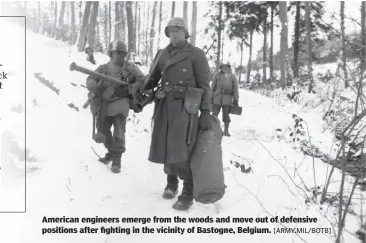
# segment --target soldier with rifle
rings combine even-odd
[[[125,44],[120,40],[116,40],[109,44],[108,54],[111,60],[107,63],[98,67],[95,72],[105,75],[109,77],[123,81],[126,85],[120,85],[110,82],[95,75],[90,75],[87,79],[86,86],[90,92],[90,101],[91,111],[96,121],[98,132],[93,138],[98,143],[102,142],[108,151],[104,157],[99,159],[100,162],[107,164],[112,161],[111,171],[115,173],[119,173],[121,168],[121,158],[126,149],[125,145],[126,141],[125,136],[126,122],[133,99],[137,96],[139,87],[144,83],[145,76],[136,65],[125,60],[127,49]],[[111,131],[112,124],[114,128],[113,134]]]
[[[163,193],[163,198],[167,199],[171,199],[175,197],[178,191],[178,177],[183,180],[183,190],[177,201],[173,204],[173,208],[177,210],[188,210],[193,203],[193,183],[192,172],[190,166],[191,155],[197,138],[198,130],[207,130],[211,128],[214,121],[210,113],[211,104],[210,75],[208,62],[204,51],[187,42],[189,35],[187,25],[183,19],[176,17],[170,20],[165,30],[165,34],[170,40],[170,44],[163,50],[159,53],[155,59],[157,63],[156,67],[150,71],[150,76],[146,81],[144,89],[149,90],[156,88],[155,95],[156,98],[153,119],[153,126],[152,137],[149,156],[149,161],[162,164],[164,165],[164,171],[167,175],[167,184]]]

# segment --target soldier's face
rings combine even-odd
[[[185,41],[185,33],[184,28],[180,27],[172,26],[168,28],[168,31],[171,43],[174,45],[181,43]]]
[[[221,69],[224,73],[228,73],[229,71],[229,67],[227,66],[222,66]]]
[[[121,51],[112,51],[111,54],[111,62],[116,65],[124,64],[123,63],[125,59],[125,55],[127,55],[123,52]]]

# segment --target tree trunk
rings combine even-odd
[[[136,43],[136,47],[135,54],[136,56],[137,50],[138,41],[137,30],[137,19],[138,21],[137,15],[138,5],[138,1],[135,2],[135,7],[134,11],[135,9],[134,18],[134,42]]]
[[[119,37],[117,38],[124,40],[122,41],[126,42],[126,16],[125,12],[126,8],[126,2],[122,2],[124,1],[120,2],[120,16],[121,18],[119,24],[119,28],[120,32],[119,33]],[[131,15],[132,13],[132,2],[131,4]],[[132,27],[133,25],[133,16],[132,18]],[[132,36],[133,34],[133,29],[132,31]]]
[[[175,1],[173,1],[172,4],[171,17],[172,19],[174,17],[175,13]]]
[[[244,39],[242,39],[241,42],[241,47],[240,45],[241,51],[240,66],[239,81],[240,84],[241,82],[241,77],[243,70],[243,57],[244,43]]]
[[[71,45],[74,45],[76,42],[77,37],[76,26],[75,9],[75,2],[72,1],[70,2],[71,6]]]
[[[53,23],[54,15],[53,17],[54,9],[54,1],[51,1],[50,12],[50,16],[49,31],[48,36],[52,36],[53,32]]]
[[[189,2],[185,1],[183,3],[183,19],[184,19],[187,24],[188,22],[188,3]]]
[[[267,75],[266,77],[267,71],[266,73],[267,69],[267,8],[265,8],[264,11],[264,29],[263,27],[264,37],[263,54],[263,83],[266,84],[267,82]],[[266,5],[265,7],[267,7]]]
[[[150,32],[150,61],[152,61],[154,57],[154,45],[155,29],[155,22],[157,6],[158,1],[155,1],[153,6],[153,10],[152,21]]]
[[[294,68],[293,73],[295,78],[298,78],[299,76],[299,62],[298,58],[299,52],[300,32],[300,18],[301,2],[296,2],[296,11],[295,24],[295,28],[294,33],[295,31],[294,46]]]
[[[93,50],[95,50],[96,40],[96,32],[97,18],[98,14],[99,2],[98,1],[94,1],[92,3],[93,5],[92,10],[91,17],[88,29],[88,43],[89,47]]]
[[[148,1],[147,4],[147,8],[146,17],[145,34],[145,51],[146,49],[145,58],[145,64],[147,65],[148,62],[150,49],[149,48],[149,21],[150,5]]]
[[[137,55],[140,56],[141,39],[141,33],[140,35],[141,31],[141,8],[139,4],[138,9],[138,20],[137,29],[138,27],[137,31],[139,39],[137,47]]]
[[[55,1],[54,4],[54,20],[52,32],[52,38],[56,36],[57,30],[57,1]]]
[[[273,51],[273,38],[274,34],[273,32],[274,22],[273,17],[274,19],[274,3],[271,3],[271,40],[270,57],[270,77],[271,81],[273,80],[274,76],[274,72]]]
[[[87,2],[86,3],[85,8],[82,20],[82,24],[80,29],[78,45],[78,51],[80,52],[84,51],[87,39],[88,27],[89,20],[92,3],[93,2],[89,1]]]
[[[191,43],[194,47],[196,44],[196,34],[197,18],[197,1],[193,1],[192,4],[192,11],[191,34]]]
[[[56,40],[61,40],[63,38],[64,26],[64,18],[66,3],[65,1],[60,2],[62,3],[60,12],[58,28],[56,30]]]
[[[109,34],[108,38],[109,36],[108,40],[108,44],[111,43],[112,28],[112,24],[111,22],[112,18],[111,11],[112,13],[112,8],[111,1],[109,1],[109,15],[108,17],[109,23],[108,35]]]
[[[108,48],[109,44],[108,26],[109,19],[108,16],[108,7],[105,3],[104,8],[104,42],[106,49]]]
[[[41,33],[43,28],[42,27],[42,17],[40,3],[38,0],[37,4],[37,8],[38,12],[37,17],[37,32],[40,33]]]
[[[306,16],[306,23],[307,37],[308,55],[308,69],[309,87],[308,92],[310,93],[312,90],[314,85],[313,83],[312,64],[312,49],[311,30],[311,23],[310,16],[311,6],[309,2],[306,2],[305,6]]]
[[[82,10],[82,3],[84,2],[80,1],[79,4],[80,2],[79,7],[79,26],[83,25],[82,24],[82,19],[83,15]]]
[[[126,4],[127,23],[128,31],[128,51],[131,52],[135,52],[136,48],[135,41],[134,43],[133,36],[133,23],[132,6],[133,2],[131,1],[127,1]]]
[[[250,81],[251,66],[252,52],[253,42],[252,44],[253,36],[253,28],[251,28],[250,35],[250,51],[247,67],[247,83],[251,82]]]
[[[341,19],[341,26],[342,50],[342,68],[344,73],[345,83],[345,88],[349,87],[347,74],[346,55],[346,51],[345,34],[345,28],[344,21],[345,17],[344,12],[345,2],[343,1],[341,1],[340,9]]]
[[[283,1],[279,1],[280,13],[280,17],[282,26],[281,31],[281,36],[280,55],[280,59],[281,79],[281,86],[283,89],[286,88],[287,82],[286,71],[285,67],[286,63],[286,53],[288,49],[287,42],[287,2]]]
[[[162,14],[162,3],[164,2],[160,1],[159,12],[159,19],[158,34],[158,42],[157,47],[159,50],[160,46],[160,42],[161,30]]]
[[[120,12],[121,12],[120,10],[120,6],[121,2],[117,1],[115,3],[115,14],[114,31],[114,38],[115,40],[119,39],[119,35],[120,31],[119,26],[120,28],[119,22],[121,21]]]
[[[222,2],[219,2],[219,14],[218,18],[219,26],[217,30],[218,42],[217,55],[216,66],[216,70],[220,69],[219,68],[220,63],[221,59],[220,55],[221,53],[221,38],[222,18]]]

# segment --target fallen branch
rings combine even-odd
[[[257,196],[255,195],[244,186],[239,183],[236,178],[235,176],[234,178],[238,185],[246,190],[250,195],[254,197],[261,206],[266,213],[272,217],[274,217],[274,215],[267,211],[267,210]],[[295,232],[295,233],[303,242],[307,243],[308,242],[304,240],[299,234]],[[280,225],[287,229],[289,227],[287,227],[283,224],[280,222]]]
[[[308,199],[307,193],[295,183],[287,170],[279,161],[275,158],[261,142],[255,137],[254,133],[253,132],[253,136],[258,143],[262,146],[275,161],[282,167],[294,185],[302,191],[303,191],[304,194],[307,199]]]

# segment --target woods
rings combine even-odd
[[[20,2],[16,6],[25,12],[30,21],[28,27],[35,32],[43,34],[60,41],[66,42],[77,47],[78,51],[83,52],[88,46],[95,52],[99,51],[105,53],[110,42],[114,39],[122,39],[128,47],[131,60],[138,56],[143,60],[145,64],[151,62],[161,44],[161,35],[164,34],[163,29],[162,22],[167,22],[172,15],[184,16],[191,29],[191,42],[196,43],[197,9],[197,2],[183,2],[183,7],[178,14],[175,2],[137,2],[127,1],[105,2],[94,1],[78,2],[71,2],[67,1],[59,2],[52,1],[50,2],[35,2],[35,4],[24,4]],[[9,11],[13,7],[6,3],[1,4],[3,11]],[[164,14],[163,8],[170,8],[170,16]],[[188,15],[188,8],[192,8],[192,14]]]

